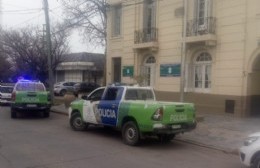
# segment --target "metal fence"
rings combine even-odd
[[[135,38],[134,40],[135,44],[150,42],[157,41],[158,37],[158,29],[156,28],[146,28],[148,29],[144,29],[136,31],[135,32]]]
[[[216,18],[211,17],[207,17],[205,18],[201,18],[193,20],[188,21],[187,24],[187,30],[186,35],[187,37],[194,36],[209,34],[215,34],[216,24]]]

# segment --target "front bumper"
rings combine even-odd
[[[186,123],[172,124],[166,125],[158,123],[153,125],[153,129],[156,134],[174,134],[186,132],[190,131],[196,128],[197,124],[197,122],[193,122],[195,123]]]
[[[1,104],[10,104],[12,102],[11,99],[12,98],[1,98],[0,101]]]
[[[244,146],[240,148],[239,151],[239,155],[241,163],[248,167],[252,166],[251,165],[251,161],[253,154],[251,147],[252,146]]]

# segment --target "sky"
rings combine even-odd
[[[41,26],[45,24],[45,20],[43,8],[43,2],[42,0],[0,0],[1,1],[2,1],[2,26],[5,28],[9,28],[16,29],[28,26],[29,25],[36,25]],[[69,41],[71,52],[88,52],[101,53],[103,49],[99,49],[93,48],[89,45],[85,44],[80,38],[79,32],[76,29],[72,34],[69,40]],[[50,23],[51,24],[61,20],[62,17],[65,17],[62,12],[62,7],[60,1],[61,0],[48,0],[50,12],[49,11]]]

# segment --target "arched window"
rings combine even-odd
[[[156,61],[154,57],[153,56],[149,56],[151,57],[148,57],[145,63],[148,64],[154,64]]]
[[[212,58],[210,54],[206,52],[202,52],[195,58],[194,63],[194,85],[195,91],[206,91],[210,89],[211,87],[211,76],[212,62]]]

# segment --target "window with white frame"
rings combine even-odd
[[[151,31],[152,28],[155,28],[156,22],[156,18],[155,20],[156,14],[155,15],[156,6],[155,8],[156,4],[156,1],[152,0],[145,0],[144,3],[144,28],[148,30],[149,31]]]
[[[121,21],[122,13],[122,9],[121,5],[117,5],[113,7],[112,25],[112,35],[113,37],[120,36],[121,34]]]
[[[211,2],[212,4],[211,0],[197,0],[197,6],[196,4],[197,10],[196,8],[197,13],[196,14],[197,18],[198,30],[203,30],[207,28],[208,22],[208,17],[210,17],[211,7]]]
[[[203,52],[199,54],[198,57],[196,57],[194,64],[194,87],[195,91],[203,91],[201,92],[208,91],[211,87],[211,77],[212,71],[211,73],[212,65],[212,58],[210,54],[206,52]]]

